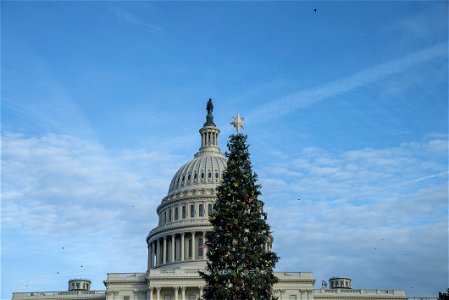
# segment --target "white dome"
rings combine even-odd
[[[177,171],[172,180],[169,188],[168,195],[164,197],[157,209],[159,219],[158,226],[149,232],[147,237],[148,251],[148,269],[163,268],[180,268],[184,267],[200,269],[204,269],[207,260],[206,253],[207,249],[199,248],[204,243],[206,233],[213,229],[208,219],[213,210],[213,206],[217,197],[216,189],[222,181],[223,173],[227,165],[226,157],[220,150],[218,144],[219,130],[213,121],[213,106],[210,98],[207,105],[207,112],[206,121],[199,131],[201,138],[201,146],[193,159],[185,164]]]
[[[215,153],[217,154],[202,155],[195,158],[181,167],[174,176],[169,187],[168,195],[175,193],[191,189],[217,187],[221,183],[223,171],[226,169],[226,159],[224,155],[220,153]]]

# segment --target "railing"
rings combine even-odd
[[[95,290],[91,291],[48,291],[26,292],[17,292],[13,293],[13,299],[18,298],[31,297],[54,296],[61,296],[68,295],[66,296],[79,295],[105,295],[105,291],[101,290]]]
[[[308,279],[314,279],[313,276],[314,275],[310,272],[274,272],[276,277],[280,278],[281,279],[295,278]]]
[[[150,274],[157,274],[155,273],[164,274],[198,274],[199,271],[205,271],[205,269],[154,269],[150,271]]]
[[[147,273],[141,272],[137,273],[108,273],[107,276],[107,280],[114,280],[139,279],[144,279]]]
[[[400,296],[405,296],[405,292],[401,290],[390,290],[368,289],[316,289],[312,291],[317,294],[357,294],[361,295],[366,294],[389,295]],[[417,300],[427,300],[425,299],[414,299]]]

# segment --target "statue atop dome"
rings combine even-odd
[[[213,120],[213,105],[212,100],[213,99],[209,98],[206,109],[208,113],[207,114],[206,121],[203,126],[212,126],[216,127],[216,126]]]

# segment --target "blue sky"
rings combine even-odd
[[[144,2],[1,2],[2,197],[1,222],[2,232],[1,299],[10,299],[12,291],[65,290],[69,278],[90,277],[94,289],[102,289],[106,273],[146,271],[146,235],[157,223],[155,209],[166,193],[172,176],[199,149],[199,129],[204,122],[206,100],[214,98],[216,124],[221,128],[220,145],[224,152],[232,118],[238,110],[245,118],[254,171],[258,173],[275,240],[274,248],[281,258],[277,270],[313,272],[318,283],[333,276],[351,276],[354,288],[404,289],[411,296],[434,296],[448,287],[448,2]]]

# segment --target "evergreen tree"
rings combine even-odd
[[[264,203],[258,199],[260,187],[256,182],[257,176],[252,170],[248,149],[245,136],[241,134],[231,135],[226,156],[228,157],[227,168],[223,175],[223,182],[218,188],[217,198],[213,213],[210,217],[210,221],[213,226],[213,231],[207,233],[206,237],[208,250],[207,255],[208,259],[207,272],[199,272],[206,282],[205,299],[236,300],[248,300],[275,299],[272,293],[273,285],[278,281],[274,274],[273,269],[279,258],[271,250],[271,235],[270,228],[266,221],[267,216],[263,209]]]
[[[438,299],[441,300],[449,300],[449,288],[448,288],[446,293],[439,292],[439,296]]]

